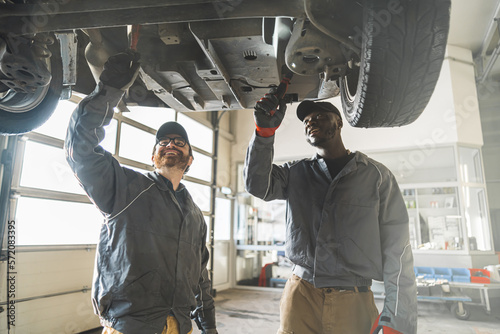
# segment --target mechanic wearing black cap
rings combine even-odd
[[[339,110],[330,103],[307,101],[300,103],[297,109],[297,116],[304,125],[306,139],[316,150],[315,157],[278,165],[272,163],[274,135],[284,117],[286,106],[274,95],[269,93],[255,105],[254,116],[257,129],[250,142],[246,157],[244,173],[246,189],[253,195],[267,201],[278,199],[287,200],[287,219],[286,255],[294,263],[293,275],[286,283],[280,305],[280,326],[278,333],[322,334],[339,333],[358,334],[377,333],[382,328],[384,333],[415,334],[417,327],[417,307],[415,278],[413,268],[413,258],[409,241],[408,214],[400,190],[392,173],[384,166],[360,152],[351,152],[345,148],[341,136],[343,122]],[[375,305],[371,287],[373,279],[383,281],[385,286],[385,305],[380,315]]]
[[[98,145],[104,138],[104,126],[108,125],[113,115],[113,109],[133,82],[139,69],[138,54],[129,51],[112,57],[106,63],[98,85],[93,93],[80,102],[70,121],[65,146],[68,163],[91,200],[105,217],[97,248],[92,297],[94,311],[100,318],[104,334],[186,334],[192,332],[193,317],[204,334],[216,334],[215,310],[206,266],[210,256],[205,244],[207,233],[206,224],[202,213],[180,180],[193,161],[192,152],[187,133],[181,125],[175,122],[168,122],[162,125],[157,132],[152,158],[156,170],[144,174],[121,166],[113,156]]]

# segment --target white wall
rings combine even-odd
[[[481,116],[484,138],[484,146],[482,150],[489,206],[490,210],[490,216],[496,251],[500,251],[500,158],[500,83],[486,82],[479,90]]]
[[[447,46],[447,58],[446,65],[449,66],[451,75],[451,84],[453,92],[456,118],[456,126],[459,143],[472,144],[483,146],[483,141],[479,105],[472,52],[469,50],[454,46]]]
[[[275,141],[275,161],[293,160],[299,158],[311,156],[314,154],[314,150],[305,140],[304,129],[302,123],[296,118],[296,109],[299,103],[295,103],[291,105],[288,105],[285,117],[281,125],[276,132]],[[235,112],[233,127],[235,129],[236,141],[232,152],[234,161],[239,162],[243,162],[249,141],[255,130],[255,125],[253,115],[253,110],[248,109]]]
[[[88,249],[68,250],[22,251],[16,250],[16,274],[14,293],[17,300],[78,290],[88,287],[88,291],[68,294],[19,302],[15,304],[15,327],[12,328],[11,333],[23,334],[76,333],[99,327],[99,319],[93,312],[90,289],[92,281],[93,269],[95,258],[95,244]],[[6,313],[2,313],[0,317],[0,334],[7,334]],[[2,278],[0,282],[1,300],[6,301],[6,279]],[[1,269],[2,274],[6,272],[6,262],[2,262]]]

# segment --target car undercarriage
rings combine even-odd
[[[73,90],[87,95],[93,90],[108,57],[133,46],[141,55],[140,75],[118,108],[125,112],[127,104],[170,107],[182,112],[251,109],[256,101],[279,83],[281,78],[290,71],[294,74],[286,96],[287,101],[317,100],[341,95],[345,119],[355,127],[381,127],[400,126],[411,123],[421,114],[430,98],[438,78],[445,51],[450,17],[450,0],[273,0],[204,0],[88,1],[62,0],[30,1],[2,0],[0,7],[0,134],[16,134],[31,131],[49,118],[60,98],[68,98]]]

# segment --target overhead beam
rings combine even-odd
[[[89,0],[91,1],[70,1],[66,4],[49,6],[20,4],[21,5],[0,4],[0,32],[17,35],[54,31],[121,26],[136,24],[148,24],[171,23],[205,21],[225,19],[233,19],[265,17],[305,17],[302,0],[256,0],[208,1],[195,0],[179,1],[167,1],[161,5],[160,1],[148,0],[145,5],[139,0],[135,5],[129,0],[114,2],[109,7],[107,1]],[[94,4],[103,9],[98,11],[88,3]],[[113,8],[108,10],[103,8]]]

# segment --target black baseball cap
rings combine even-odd
[[[185,139],[188,145],[190,145],[188,136],[186,131],[183,126],[178,123],[174,121],[170,121],[165,123],[161,125],[156,134],[156,143],[157,143],[164,137],[169,134],[175,134],[179,135]]]
[[[328,102],[317,102],[309,100],[304,100],[306,101],[301,102],[297,108],[297,116],[301,122],[302,121],[303,121],[306,116],[312,112],[319,109],[323,111],[332,112],[336,114],[341,118],[341,114],[339,110],[332,104]]]

